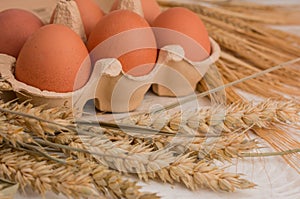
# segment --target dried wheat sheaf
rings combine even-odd
[[[203,138],[194,139],[185,154],[177,155],[180,151],[177,147],[183,143],[176,143],[174,148],[167,150],[155,150],[158,139],[162,145],[172,141],[170,136],[153,136],[152,142],[138,136],[136,137],[121,131],[92,127],[80,127],[74,128],[75,124],[70,112],[64,109],[43,109],[39,107],[34,107],[27,103],[2,103],[0,107],[2,118],[2,124],[8,125],[6,129],[11,129],[11,132],[6,130],[1,135],[4,143],[9,144],[14,147],[26,148],[29,143],[35,147],[36,143],[46,145],[62,152],[69,157],[100,164],[114,168],[126,173],[136,173],[142,180],[159,179],[167,183],[182,182],[190,189],[195,190],[201,187],[206,187],[216,190],[233,191],[237,188],[241,189],[253,187],[255,185],[241,178],[236,174],[230,174],[212,164],[211,159],[228,160],[241,156],[245,152],[257,147],[255,141],[247,140],[245,134],[239,134],[233,130],[239,128],[249,128],[254,126],[265,127],[270,123],[286,124],[298,120],[298,104],[290,101],[281,101],[269,100],[263,103],[257,104],[237,103],[221,110],[229,115],[230,120],[235,121],[232,126],[223,125],[226,136],[216,139],[215,147],[208,151],[206,147],[211,145]],[[153,116],[155,122],[150,121],[147,115],[135,118],[136,124],[147,124],[152,128],[160,126],[174,133],[181,130],[178,120],[175,116],[182,118],[180,115],[190,116],[184,119],[184,126],[192,129],[199,133],[205,133],[194,126],[196,122],[199,125],[208,125],[209,119],[221,107],[209,108],[192,112],[182,113],[169,117],[163,117],[164,124],[158,121],[161,115]],[[89,133],[79,136],[76,128]],[[18,130],[14,131],[10,126],[15,126]],[[172,122],[164,118],[173,118]],[[171,127],[171,123],[176,124]],[[56,114],[47,114],[51,112]],[[36,128],[28,128],[34,126]]]
[[[56,147],[69,146],[69,148],[62,148],[62,151],[71,156],[76,156],[76,158],[93,160],[90,155],[100,154],[96,161],[123,172],[130,173],[136,173],[141,179],[148,180],[149,178],[160,179],[165,182],[173,183],[174,182],[183,182],[189,188],[194,190],[203,186],[216,190],[232,191],[238,188],[251,188],[253,184],[245,180],[240,179],[240,175],[227,173],[222,169],[215,167],[210,163],[205,160],[199,161],[195,156],[187,155],[177,155],[177,151],[173,150],[160,150],[156,151],[150,146],[137,144],[133,145],[129,141],[121,140],[112,142],[105,135],[97,134],[97,129],[93,128],[89,128],[90,135],[79,135],[75,132],[69,132],[57,131],[59,134],[53,138],[53,136],[40,135],[40,131],[34,132],[27,128],[31,121],[33,125],[37,125],[41,121],[45,122],[48,116],[40,112],[40,107],[36,107],[37,111],[32,111],[30,122],[27,119],[31,115],[17,114],[9,111],[5,112],[9,120],[23,126],[23,130],[28,131],[27,135],[31,135],[32,143],[45,144]],[[210,178],[219,179],[220,183],[213,184],[203,178],[202,182],[194,176],[200,175],[202,171],[205,172],[205,176],[210,176]],[[27,110],[22,106],[30,106],[23,103],[22,105],[17,106],[14,104],[10,105],[16,110],[16,106],[20,110]],[[230,186],[226,186],[219,184],[224,181],[231,183]],[[44,124],[39,127],[49,131],[48,126]],[[102,133],[108,130],[107,135],[114,133],[110,130],[101,129]],[[34,139],[34,135],[47,140],[47,142],[38,139]],[[24,131],[19,131],[18,136],[23,137]],[[26,145],[19,139],[20,146],[26,146],[31,143]],[[66,114],[56,114],[64,118]],[[188,175],[191,180],[187,181],[185,179]],[[2,135],[6,140],[9,140],[6,135]],[[59,116],[55,121],[60,121]],[[8,104],[4,104],[4,107],[8,107]],[[65,121],[59,125],[65,125]],[[202,165],[201,169],[195,169]],[[179,173],[175,172],[178,167]],[[182,163],[179,165],[178,159]],[[195,171],[195,173],[190,173],[190,171]],[[235,140],[236,143],[241,140]],[[226,147],[223,145],[222,150]],[[120,134],[122,132],[114,132]],[[184,160],[187,160],[185,165]],[[62,145],[55,145],[57,143]],[[59,127],[58,123],[56,128]],[[31,109],[35,109],[33,106]],[[27,120],[25,123],[23,120]],[[239,143],[243,145],[245,143]],[[186,169],[180,169],[181,167]],[[240,184],[234,182],[240,182]]]

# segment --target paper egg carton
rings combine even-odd
[[[49,107],[67,106],[77,111],[81,112],[87,101],[94,99],[96,108],[102,111],[109,112],[124,112],[133,111],[141,105],[145,95],[150,88],[159,96],[181,97],[189,95],[195,92],[198,83],[206,73],[210,66],[216,62],[220,55],[220,49],[217,43],[212,39],[210,39],[212,50],[210,57],[200,62],[193,62],[185,58],[185,54],[183,48],[177,45],[165,46],[160,51],[157,62],[153,70],[147,75],[139,77],[135,77],[128,75],[122,71],[122,65],[118,60],[113,58],[97,60],[93,71],[89,80],[85,86],[77,91],[66,93],[60,93],[45,91],[39,89],[25,84],[17,80],[14,75],[15,58],[6,55],[0,54],[0,64],[1,62],[0,75],[10,83],[13,91],[20,100],[27,100],[36,105],[45,105]]]

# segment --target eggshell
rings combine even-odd
[[[0,53],[10,55],[14,57],[18,57],[19,53],[27,38],[31,35],[43,25],[42,21],[38,17],[32,13],[28,11],[19,9],[11,9],[0,12]]]
[[[153,22],[156,18],[161,12],[161,10],[156,0],[141,0],[142,7],[144,15],[144,17],[151,26]],[[116,10],[117,10],[120,3],[120,0],[115,0],[114,4],[112,6],[111,11]]]
[[[205,59],[210,55],[211,51],[211,47],[207,30],[199,16],[191,11],[185,8],[178,7],[176,8],[171,8],[165,11],[158,16],[153,23],[153,27],[158,27],[154,30],[156,35],[158,47],[161,48],[168,45],[179,45],[183,47],[186,53],[186,57],[192,61],[197,62],[201,61]]]
[[[104,14],[102,10],[96,3],[94,0],[75,0],[75,1],[77,4],[81,15],[85,30],[85,31],[88,38],[91,32],[94,28],[98,22],[104,15]]]
[[[94,64],[97,60],[105,58],[116,58],[121,62],[124,72],[133,76],[142,76],[148,74],[154,67],[157,56],[157,51],[155,37],[151,28],[145,19],[133,12],[126,10],[118,10],[110,13],[101,19],[92,32],[88,40],[87,46],[91,54],[92,61]]]
[[[48,25],[41,28],[30,37],[26,42],[20,53],[19,57],[16,62],[15,75],[18,80],[31,86],[44,90],[58,92],[69,92],[83,87],[89,78],[91,70],[91,66],[87,49],[79,36],[70,29],[62,25],[54,24]]]

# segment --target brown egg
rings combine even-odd
[[[147,20],[150,25],[152,25],[152,24],[155,19],[161,12],[161,10],[156,0],[141,0],[143,10],[144,14],[144,18]],[[120,0],[115,0],[115,1],[111,9],[111,11],[115,10],[117,9],[120,2]]]
[[[81,15],[85,30],[87,36],[88,38],[90,34],[93,29],[98,22],[104,15],[104,14],[100,7],[96,4],[94,0],[75,0],[75,1],[77,4]]]
[[[16,79],[31,86],[44,90],[58,92],[60,93],[69,92],[83,87],[89,78],[91,70],[91,65],[87,49],[79,36],[70,29],[62,25],[53,24],[47,25],[41,28],[32,35],[26,42],[23,47],[17,60],[15,71]]]
[[[160,48],[167,45],[181,45],[184,49],[186,53],[187,58],[193,61],[201,61],[205,59],[210,55],[211,51],[211,47],[207,30],[199,16],[186,8],[172,8],[165,11],[158,16],[153,23],[153,27],[158,27],[154,29],[157,39],[157,43]]]
[[[14,57],[18,57],[19,52],[27,39],[31,35],[43,25],[42,21],[38,17],[32,13],[28,11],[19,9],[11,9],[0,12],[0,53],[9,55]]]
[[[126,10],[118,10],[110,13],[101,19],[92,32],[88,40],[87,46],[90,52],[93,63],[100,59],[107,58],[118,58],[123,67],[123,71],[134,76],[142,76],[148,74],[153,68],[156,62],[157,52],[156,43],[154,34],[151,28],[145,19],[133,12]]]

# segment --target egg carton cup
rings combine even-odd
[[[134,110],[140,106],[146,93],[152,85],[152,90],[159,96],[180,97],[189,95],[194,93],[200,80],[202,79],[212,64],[213,64],[219,59],[221,51],[219,45],[214,40],[210,38],[212,49],[211,55],[206,59],[200,62],[193,62],[187,59],[183,48],[178,45],[171,45],[163,47],[160,51],[156,65],[152,71],[147,75],[140,77],[134,77],[129,75],[122,71],[122,64],[116,59],[104,59],[100,60],[96,63],[95,70],[100,70],[95,73],[98,74],[102,74],[97,87],[92,96],[88,97],[90,100],[93,96],[96,99],[96,108],[102,111],[113,112],[126,112]],[[75,100],[79,102],[80,100]]]
[[[0,76],[3,81],[1,82],[0,83],[0,100],[3,102],[8,102],[13,100],[16,98],[15,91],[14,93],[11,89],[11,85],[7,82],[5,77],[2,77],[1,73],[0,72]],[[15,62],[15,58],[13,58],[13,57],[0,54],[0,69],[8,65],[10,65]]]
[[[202,79],[212,64],[213,64],[219,59],[221,51],[219,45],[211,38],[209,38],[211,43],[212,51],[210,56],[204,60],[200,62],[193,62],[186,58],[184,50],[180,45],[174,45],[166,46],[162,48],[159,55],[158,64],[162,65],[162,69],[157,77],[157,82],[152,85],[153,92],[160,96],[171,97],[181,97],[189,95],[194,93],[200,80]]]
[[[43,91],[39,89],[26,84],[17,80],[14,75],[14,70],[16,59],[8,55],[0,54],[0,60],[1,64],[0,71],[1,76],[11,85],[13,91],[21,101],[28,100],[33,104],[38,106],[41,105],[48,107],[53,107],[66,106],[74,109],[74,111],[82,112],[85,105],[89,100],[95,100],[95,105],[97,109],[107,112],[127,112],[132,111],[140,106],[146,93],[151,87],[156,94],[160,96],[177,96],[175,97],[185,96],[194,93],[198,83],[206,73],[210,66],[216,62],[220,55],[220,49],[217,43],[211,38],[212,53],[207,59],[201,62],[192,62],[185,58],[184,51],[182,47],[176,45],[166,46],[160,50],[158,60],[153,70],[147,75],[139,77],[130,76],[123,71],[121,63],[115,58],[102,59],[97,61],[90,78],[86,85],[82,88],[73,92],[65,93],[59,93],[47,91]]]

